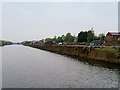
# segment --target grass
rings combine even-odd
[[[105,47],[103,48],[95,48],[95,50],[97,50],[105,52],[118,53],[118,50],[114,48],[109,47]]]

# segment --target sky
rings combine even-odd
[[[61,35],[65,34],[69,32],[77,36],[80,31],[86,31],[91,29],[92,27],[94,30],[96,35],[103,33],[105,34],[110,31],[117,32],[118,30],[118,2],[3,2],[1,6],[0,4],[0,10],[2,7],[2,22],[1,21],[2,25],[2,39],[7,40],[13,41],[14,42],[28,40],[39,40],[43,38],[52,37]]]
[[[119,0],[118,7],[118,30],[120,33],[120,2]]]

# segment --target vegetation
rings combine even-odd
[[[71,34],[72,33],[67,33],[66,35],[62,35],[57,37],[58,36],[54,36],[54,38],[48,38],[39,40],[42,42],[49,43],[49,44],[52,43],[58,43],[71,42],[75,42],[77,37],[76,36]]]
[[[101,42],[104,42],[105,41],[105,37],[104,33],[100,33],[102,34],[99,34],[99,38]]]
[[[63,38],[64,38],[64,42],[74,42],[76,38],[76,37],[71,35],[71,33],[67,33]]]
[[[104,51],[102,52],[107,52],[118,53],[118,49],[117,48],[107,47],[105,48],[95,48],[95,50]]]
[[[95,37],[94,31],[93,28],[87,32],[87,42],[89,43],[93,41]]]
[[[11,43],[13,42],[9,41],[0,40],[0,46],[9,45],[13,44]]]
[[[68,33],[64,35],[58,36],[54,36],[54,38],[47,38],[39,40],[41,42],[48,44],[56,44],[63,43],[61,44],[66,43],[71,43],[75,42],[78,43],[76,42],[84,43],[88,43],[88,44],[92,42],[93,40],[94,42],[95,37],[98,37],[96,36],[95,36],[93,28],[92,29],[84,32],[82,30],[79,34],[78,32],[78,36],[73,35],[70,33]]]
[[[87,42],[87,32],[85,31],[86,32],[81,31],[78,35],[78,42]]]
[[[25,41],[21,43],[23,44],[27,44],[32,43],[30,44],[36,43],[43,44],[47,44],[52,45],[50,44],[54,45],[52,44],[61,45],[61,44],[64,45],[62,44],[67,45],[82,45],[95,46],[99,46],[103,45],[101,46],[105,45],[108,46],[106,45],[115,46],[120,46],[120,41],[114,40],[108,43],[105,42],[105,34],[103,33],[101,33],[97,36],[96,37],[93,29],[92,27],[90,30],[82,31],[79,33],[78,32],[78,36],[73,35],[70,33],[69,32],[63,35],[57,36],[55,36],[52,38],[49,37],[44,39],[38,40],[37,42],[31,41]]]
[[[26,45],[31,43],[31,41],[25,41],[21,42],[21,44]]]
[[[78,35],[78,42],[86,42],[88,44],[92,42],[93,40],[94,42],[94,40],[96,36],[95,36],[93,28],[92,29],[84,32],[82,30]]]

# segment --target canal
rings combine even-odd
[[[37,49],[25,46],[19,45],[12,45],[10,46],[5,46],[1,48],[0,49],[2,49],[2,88],[118,88],[118,84],[120,75],[119,72],[120,70],[118,69],[111,69],[100,66],[98,66],[92,65],[86,62],[79,61],[73,58],[68,57],[66,56],[53,53]]]

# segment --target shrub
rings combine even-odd
[[[117,48],[118,52],[120,52],[120,47]]]

